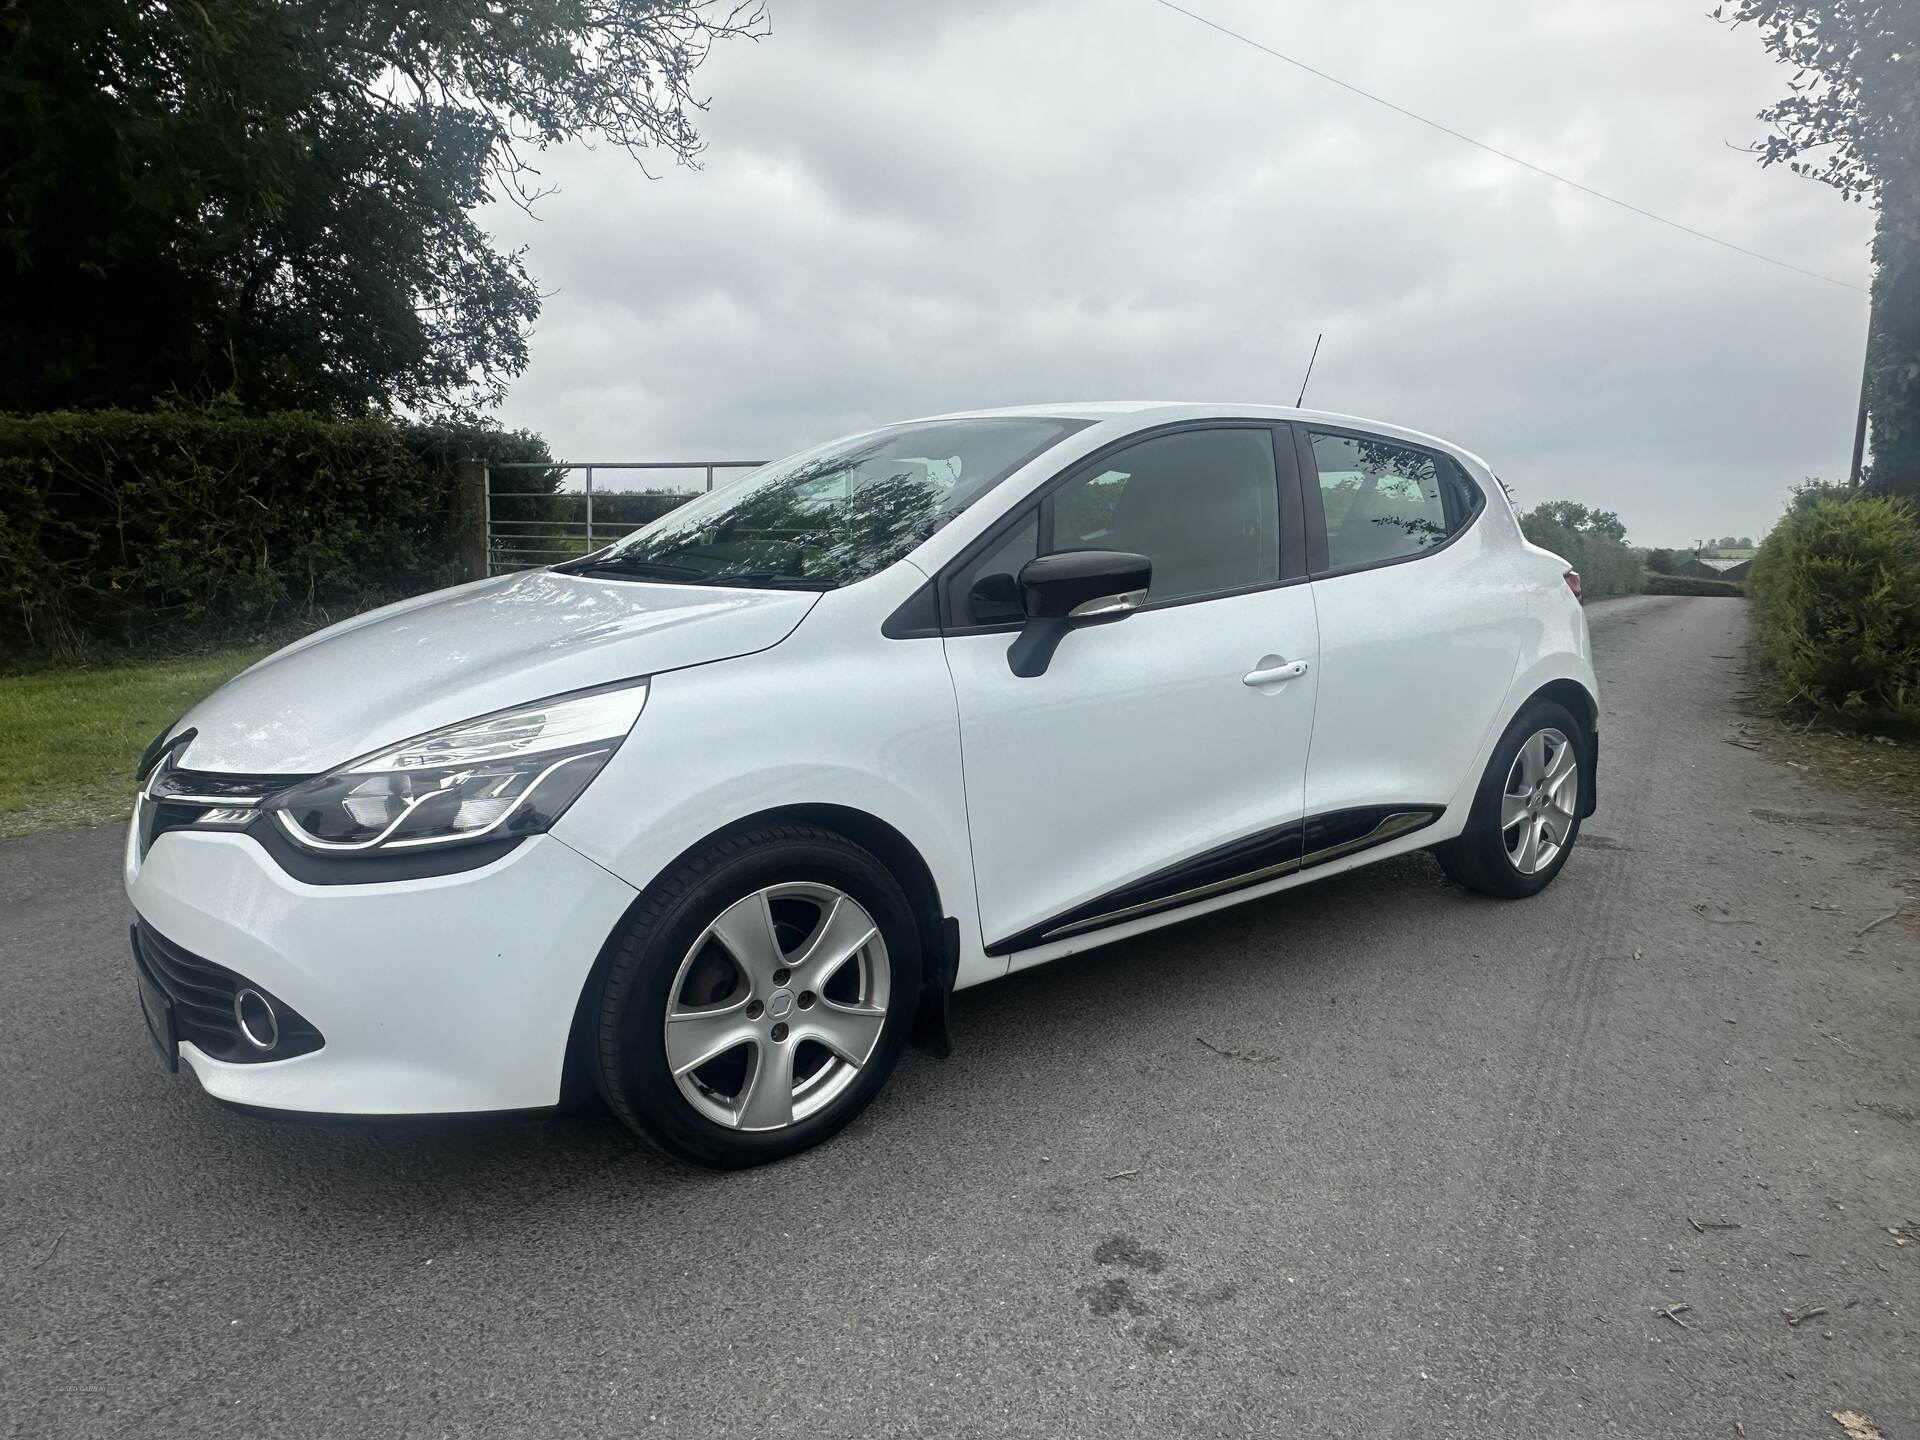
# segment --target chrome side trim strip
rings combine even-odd
[[[1366,835],[1313,852],[1302,859],[1301,868],[1307,868],[1382,842],[1414,829],[1420,828],[1437,818],[1438,812],[1399,812],[1386,816]]]
[[[1422,827],[1438,818],[1438,811],[1412,811],[1390,813],[1365,835],[1315,851],[1296,860],[1284,861],[1183,891],[1098,915],[1042,932],[1041,944],[1117,924],[1130,919],[1183,906],[1229,890],[1245,888],[1353,853]]]
[[[1178,907],[1230,889],[1240,888],[1291,873],[1301,868],[1302,860],[1293,859],[1230,877],[1168,896],[1146,901],[1046,931],[1041,937],[1044,942],[1119,923],[1141,915]]]

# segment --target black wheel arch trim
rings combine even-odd
[[[1598,698],[1576,679],[1563,677],[1546,682],[1534,690],[1513,712],[1515,719],[1537,703],[1545,702],[1558,704],[1569,712],[1583,727],[1583,754],[1582,797],[1579,819],[1590,818],[1597,810],[1597,782],[1600,735],[1600,719]]]
[[[958,920],[945,914],[935,878],[915,845],[895,827],[871,813],[840,805],[802,803],[775,807],[738,818],[708,832],[663,864],[612,925],[582,983],[562,1063],[559,1104],[564,1111],[596,1093],[588,1061],[594,1033],[594,999],[622,936],[655,887],[691,857],[733,831],[800,822],[833,831],[869,851],[901,884],[918,925],[921,944],[921,991],[908,1041],[935,1058],[946,1058],[951,1050],[947,1027],[948,1004],[957,974],[961,934]]]

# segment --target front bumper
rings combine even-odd
[[[241,976],[291,1006],[325,1037],[320,1049],[282,1061],[223,1062],[183,1037],[178,1052],[210,1095],[246,1106],[340,1115],[434,1114],[533,1108],[557,1103],[567,1043],[578,1000],[595,958],[637,892],[551,836],[534,836],[491,865],[449,876],[359,885],[311,885],[291,878],[247,835],[162,833],[142,860],[131,836],[125,864],[128,894],[140,919],[175,945]]]

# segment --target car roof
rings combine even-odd
[[[1293,421],[1364,430],[1447,451],[1487,467],[1477,455],[1454,442],[1398,424],[1334,412],[1252,403],[1138,400],[1104,400],[983,408],[920,418],[926,421],[1033,416],[1100,422],[1122,422],[1129,429],[1194,419],[1227,418]]]

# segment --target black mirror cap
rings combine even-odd
[[[1037,557],[1024,565],[1018,576],[1028,619],[1065,619],[1084,603],[1128,592],[1148,590],[1153,566],[1147,557],[1136,553],[1101,550],[1068,550]]]

